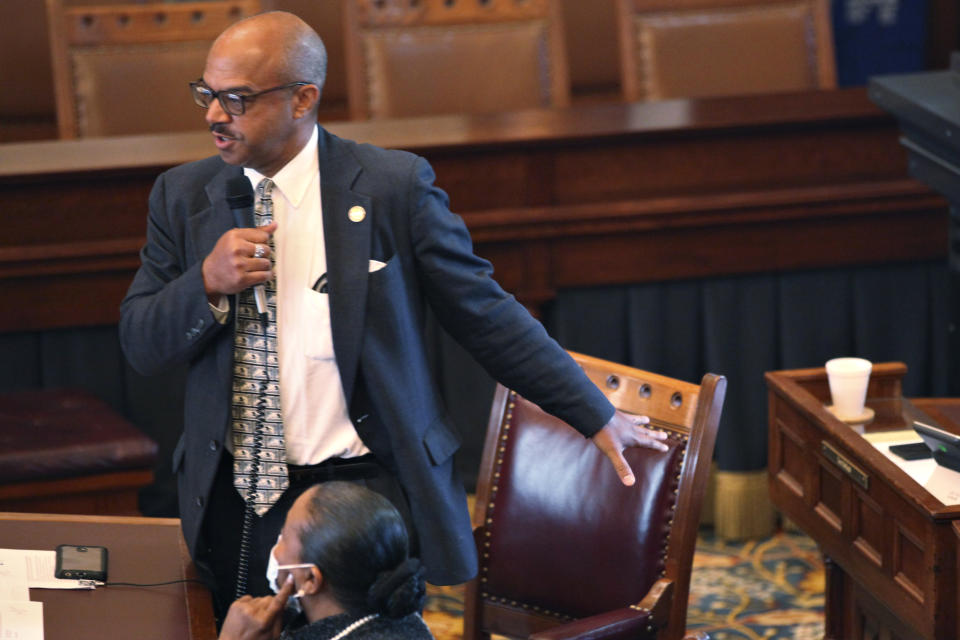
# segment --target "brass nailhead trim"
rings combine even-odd
[[[674,520],[675,511],[677,506],[677,501],[675,498],[670,508],[671,512],[668,522],[668,525],[664,533],[664,541],[660,560],[661,568],[659,576],[664,578],[666,574],[666,561],[669,554],[670,542],[670,537]],[[673,490],[674,497],[679,494],[679,483],[682,477],[682,470],[685,459],[686,449],[690,438],[686,435],[678,434],[664,429],[658,429],[666,432],[669,439],[675,440],[681,443],[679,467],[677,474],[674,478],[677,484]]]
[[[481,592],[481,597],[490,603],[507,605],[521,608],[525,610],[532,610],[538,613],[556,618],[563,621],[573,621],[573,617],[548,610],[540,607],[522,603],[512,600],[508,602],[507,598],[492,596],[485,592]]]
[[[498,453],[493,474],[494,482],[491,488],[491,496],[487,506],[487,516],[485,521],[487,529],[484,534],[487,539],[484,543],[484,548],[489,550],[491,546],[492,529],[494,525],[492,514],[495,508],[495,499],[499,488],[498,484],[501,478],[501,469],[504,462],[505,444],[508,440],[508,433],[516,404],[515,400],[516,396],[515,392],[510,391],[507,407],[501,426],[502,433],[500,440],[503,444],[498,447]],[[490,556],[489,551],[485,551],[482,555],[481,570],[486,575],[489,571],[488,563]],[[481,577],[481,583],[487,583],[487,577]],[[485,599],[490,598],[486,592],[481,595]]]
[[[495,508],[495,498],[501,476],[501,470],[504,460],[505,446],[501,445],[497,449],[501,455],[497,459],[493,476],[496,481],[491,488],[492,497],[488,505],[488,517],[486,521],[488,529],[485,533],[488,538],[492,536],[493,518],[489,515]],[[689,437],[655,425],[649,425],[648,427],[668,434],[668,439],[679,441],[682,445],[680,453],[680,468],[674,480],[679,483],[682,476],[682,469]],[[666,573],[666,559],[669,552],[670,534],[674,520],[673,516],[678,502],[674,500],[671,506],[671,514],[664,540],[660,576],[664,577]],[[515,399],[516,393],[511,391],[503,423],[500,429],[505,432],[510,430],[513,414],[516,404]],[[561,614],[535,606],[532,610],[566,621],[573,620],[572,617]],[[480,595],[483,599],[498,602],[496,597],[492,598],[485,592]],[[648,614],[649,611],[637,605],[630,606],[637,610]],[[503,433],[500,439],[504,444],[508,439],[508,433]],[[489,560],[489,552],[484,552],[482,556],[484,560]],[[489,568],[484,564],[480,569],[486,574]],[[483,545],[488,549],[491,545],[488,539]],[[673,490],[674,495],[679,495],[679,486]],[[507,604],[506,598],[500,598],[499,603]],[[522,604],[522,608],[529,609],[530,605]],[[486,583],[488,578],[482,577],[481,582]],[[511,606],[517,606],[516,601],[511,601]],[[653,626],[649,626],[647,631],[654,631]]]

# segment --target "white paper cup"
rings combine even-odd
[[[862,358],[844,357],[829,360],[826,364],[826,368],[835,414],[841,419],[856,419],[863,414],[867,389],[872,366],[871,362]]]

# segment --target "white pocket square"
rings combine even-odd
[[[369,272],[372,273],[381,269],[383,269],[386,265],[386,263],[376,260],[369,260]]]

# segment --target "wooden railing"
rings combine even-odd
[[[862,88],[833,91],[635,104],[606,104],[558,110],[333,124],[328,128],[339,136],[423,154],[437,171],[437,184],[449,192],[453,210],[464,216],[479,254],[493,261],[498,280],[534,311],[563,287],[591,286],[870,263],[932,259],[947,256],[947,203],[907,176],[905,153],[898,144],[896,123],[869,103]],[[116,323],[119,303],[139,263],[138,250],[144,241],[147,197],[156,175],[166,168],[215,153],[207,133],[0,144],[0,199],[4,232],[0,233],[0,331]]]

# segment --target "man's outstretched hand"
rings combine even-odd
[[[609,422],[591,438],[594,443],[610,460],[624,485],[631,486],[635,483],[635,477],[622,452],[628,447],[639,446],[665,451],[669,448],[663,441],[668,437],[666,433],[649,429],[643,426],[649,424],[649,419],[645,416],[637,416],[629,415],[617,410]]]

